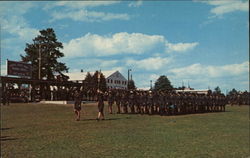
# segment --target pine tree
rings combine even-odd
[[[57,40],[56,35],[53,29],[52,28],[48,28],[48,29],[40,31],[40,35],[39,35],[33,39],[33,43],[31,44],[26,43],[26,47],[25,50],[26,54],[25,56],[21,55],[22,61],[27,62],[31,62],[33,68],[32,73],[32,78],[34,79],[38,79],[39,73],[38,75],[39,63],[39,54],[41,54],[41,69],[40,67],[41,73],[41,79],[45,77],[45,78],[51,80],[56,78],[54,77],[55,73],[63,74],[61,72],[68,71],[68,67],[63,63],[56,60],[59,58],[64,57],[64,54],[59,50],[63,48],[63,47],[62,43]]]

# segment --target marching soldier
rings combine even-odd
[[[104,120],[105,119],[104,116],[104,96],[103,92],[102,92],[98,90],[97,96],[98,104],[98,114],[97,118],[98,122],[100,119]]]
[[[75,100],[74,107],[74,111],[76,115],[76,121],[79,121],[80,119],[81,104],[82,98],[80,91],[76,90],[76,91],[74,95]]]

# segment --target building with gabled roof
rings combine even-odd
[[[117,71],[113,73],[107,77],[106,78],[106,82],[108,90],[109,89],[127,89],[127,79],[118,71]],[[105,74],[103,75],[106,76]]]

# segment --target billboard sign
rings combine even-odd
[[[7,75],[10,75],[24,77],[31,77],[32,73],[32,65],[27,63],[22,62],[12,61],[7,60]]]

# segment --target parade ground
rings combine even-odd
[[[108,114],[107,104],[105,107],[105,120],[101,121],[96,121],[97,113],[97,104],[84,104],[82,108],[80,121],[75,121],[75,117],[72,106],[68,105],[40,104],[31,103],[27,104],[19,103],[21,104],[12,104],[9,106],[1,106],[1,157],[5,158],[10,157],[66,157],[103,158],[107,157],[124,158],[144,158],[148,157],[153,158],[181,157],[190,158],[229,158],[245,158],[249,156],[249,106],[226,106],[226,112],[220,112],[210,113],[169,116],[130,114]]]

